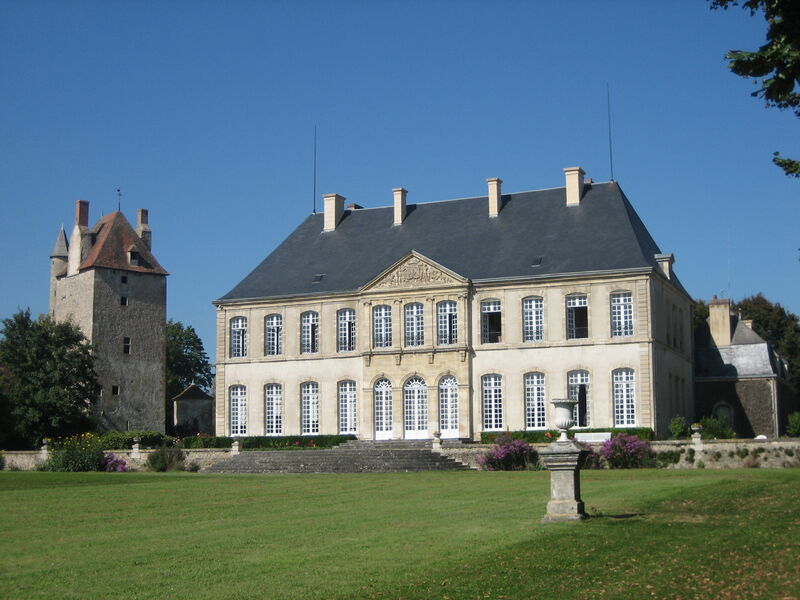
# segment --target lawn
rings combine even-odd
[[[677,470],[583,471],[583,497],[593,518],[583,523],[539,524],[550,491],[547,472],[510,473],[456,472],[410,474],[298,475],[113,474],[0,472],[0,596],[5,599],[66,598],[96,599],[324,599],[365,598],[397,599],[704,598],[800,598],[800,470]]]

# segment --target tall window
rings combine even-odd
[[[392,406],[392,386],[388,379],[380,379],[375,384],[373,393],[374,401],[374,417],[375,435],[376,439],[386,439],[391,437],[393,425]]]
[[[572,400],[577,400],[578,402],[573,412],[573,416],[577,426],[584,427],[589,426],[590,422],[589,416],[590,412],[589,393],[589,373],[586,371],[572,371],[568,373],[568,398]]]
[[[130,354],[131,352],[131,338],[129,337],[123,337],[123,354]]]
[[[523,299],[523,342],[543,341],[544,337],[544,316],[543,299],[540,297],[532,297]]]
[[[247,319],[244,317],[236,317],[230,320],[230,358],[243,357],[247,356]]]
[[[234,385],[229,388],[230,424],[230,431],[232,436],[241,436],[247,434],[246,391],[246,387],[241,385]]]
[[[391,307],[387,305],[381,305],[373,307],[373,334],[374,346],[379,348],[392,346],[392,322]]]
[[[319,433],[319,390],[317,382],[306,382],[301,385],[301,434],[315,434]]]
[[[317,312],[313,311],[308,311],[301,314],[301,353],[317,353],[319,350],[319,316]]]
[[[352,351],[356,350],[356,345],[355,310],[347,308],[339,310],[337,314],[337,351],[341,352]]]
[[[274,356],[283,354],[283,343],[282,316],[277,314],[272,314],[265,317],[265,333],[264,337],[265,349],[264,351],[266,356]]]
[[[339,423],[339,430],[340,434],[350,434],[357,432],[356,417],[356,387],[354,381],[341,381],[338,385]]]
[[[265,385],[264,390],[264,405],[265,425],[264,429],[265,435],[278,435],[282,433],[282,392],[281,385],[273,383]]]
[[[492,374],[482,376],[483,429],[486,431],[497,430],[501,430],[503,427],[502,404],[503,406],[502,393],[502,379],[500,375]]]
[[[525,403],[525,423],[526,429],[543,429],[546,425],[545,381],[545,377],[543,373],[535,372],[524,375]]]
[[[614,408],[614,422],[615,426],[630,426],[636,424],[635,403],[635,375],[633,370],[628,368],[623,368],[612,371]]]
[[[633,311],[632,296],[631,292],[616,292],[611,295],[611,331],[612,337],[616,337],[629,336],[633,335]]]
[[[423,305],[420,303],[410,303],[405,305],[404,311],[405,313],[405,342],[406,346],[419,346],[424,345],[424,328]]]
[[[458,387],[456,377],[452,376],[446,376],[441,379],[438,390],[439,395],[440,417],[440,430],[443,437],[458,437]]]
[[[457,305],[455,301],[442,301],[437,304],[438,324],[438,330],[437,343],[440,345],[457,344]]]
[[[567,339],[575,339],[588,338],[588,301],[587,296],[583,295],[568,296],[566,300],[567,320]]]
[[[501,304],[500,300],[493,299],[487,300],[481,302],[481,343],[497,343],[501,341],[502,333],[502,327]]]
[[[406,382],[404,389],[404,424],[406,437],[414,437],[414,432],[425,432],[428,428],[428,417],[427,402],[428,398],[426,382],[421,377],[413,377]]]

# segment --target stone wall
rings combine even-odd
[[[39,450],[35,451],[2,451],[5,461],[5,470],[35,470],[36,466],[46,460],[47,453]],[[194,449],[182,450],[186,456],[185,463],[187,467],[196,463],[200,469],[205,468],[229,456],[232,449],[215,449]],[[144,449],[137,451],[129,449],[122,450],[111,450],[106,453],[112,453],[118,458],[123,458],[129,467],[135,470],[143,469],[149,455],[156,450]]]

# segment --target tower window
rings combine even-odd
[[[112,396],[116,396],[119,395],[119,386],[117,385],[112,385],[111,392]]]
[[[122,275],[121,278],[121,283],[123,284],[127,284],[128,282],[128,276],[126,275]]]
[[[126,355],[131,353],[131,338],[129,337],[124,337],[123,340],[123,354],[127,354]]]
[[[128,297],[126,296],[121,296],[120,299],[120,305],[123,306],[128,306]]]

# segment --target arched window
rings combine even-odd
[[[373,307],[373,343],[376,348],[392,347],[392,320],[391,307],[388,305],[381,305]]]
[[[634,324],[632,294],[628,291],[615,292],[611,294],[611,333],[612,337],[621,337],[632,336],[634,331]]]
[[[352,351],[356,350],[356,344],[355,311],[349,308],[338,310],[337,317],[337,351],[341,352]]]
[[[357,432],[356,407],[356,387],[354,381],[347,380],[338,382],[339,425],[339,430],[340,434],[351,434]]]
[[[438,388],[440,415],[440,430],[442,438],[454,438],[458,437],[458,431],[459,427],[458,422],[458,386],[456,377],[452,376],[445,376],[440,380]]]
[[[424,345],[424,328],[423,305],[420,303],[410,303],[405,305],[404,309],[405,317],[405,346],[419,346]]]
[[[577,400],[578,402],[573,412],[573,417],[577,426],[582,427],[589,426],[590,422],[589,380],[589,372],[581,370],[568,372],[568,398],[572,400]]]
[[[438,327],[437,343],[441,345],[457,344],[457,332],[458,328],[457,315],[457,302],[448,300],[437,303]]]
[[[612,372],[614,410],[614,426],[632,426],[636,424],[635,389],[635,374],[633,369],[625,368],[617,369]]]
[[[719,419],[722,419],[729,429],[734,429],[735,420],[733,408],[726,402],[719,402],[712,408],[712,416]]]
[[[319,388],[317,382],[306,382],[301,385],[301,434],[306,435],[319,433]]]
[[[308,311],[301,314],[301,329],[300,333],[301,353],[317,353],[319,350],[319,316],[317,312],[313,311]]]
[[[264,352],[266,356],[274,356],[283,354],[283,337],[282,316],[278,314],[273,314],[265,317],[264,334],[264,341],[265,347]]]
[[[483,430],[490,431],[502,430],[503,426],[503,408],[502,385],[502,376],[495,374],[491,374],[482,376],[482,395],[483,417]]]
[[[390,439],[392,435],[393,424],[392,407],[392,386],[388,379],[383,378],[378,380],[375,384],[373,389],[374,407],[374,417],[375,439]]]
[[[421,377],[413,377],[408,380],[404,386],[404,419],[405,437],[409,438],[422,437],[427,434],[428,424],[428,396],[426,383]]]
[[[546,425],[546,406],[545,377],[543,373],[537,372],[532,373],[527,373],[524,377],[525,405],[525,423],[526,429],[543,429]]]
[[[229,336],[230,346],[230,357],[234,358],[247,356],[247,317],[236,317],[230,320],[230,332]]]
[[[229,388],[230,426],[230,430],[231,436],[242,436],[247,434],[247,414],[246,387],[242,385],[234,385]]]
[[[543,299],[540,297],[532,297],[523,299],[523,342],[531,342],[542,341],[544,338],[544,316]]]
[[[265,385],[264,390],[264,405],[265,425],[264,429],[265,435],[278,435],[282,433],[282,389],[280,384],[273,383]]]

